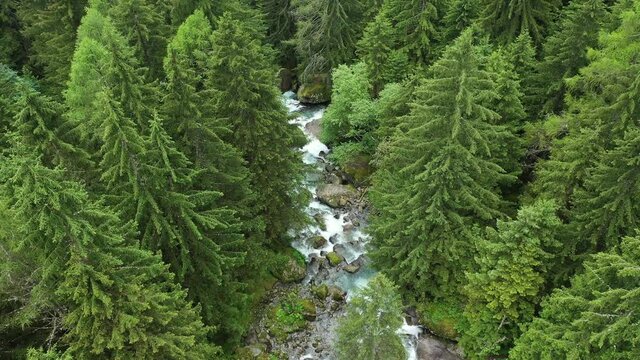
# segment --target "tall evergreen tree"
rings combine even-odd
[[[558,289],[543,303],[541,313],[525,331],[509,354],[511,359],[557,359],[562,358],[587,359],[637,359],[640,353],[637,343],[639,339],[637,330],[640,319],[636,310],[640,304],[640,274],[638,270],[640,263],[638,251],[640,247],[640,240],[637,236],[623,239],[620,246],[608,252],[598,253],[584,263],[584,271],[573,279],[570,287]]]
[[[135,50],[135,56],[147,67],[152,78],[159,78],[162,73],[162,61],[165,54],[169,32],[169,27],[166,23],[165,15],[168,11],[168,7],[164,1],[146,0],[117,0],[113,6],[109,9],[108,13],[113,20],[115,25],[119,30],[127,38],[129,43]]]
[[[608,14],[603,0],[574,0],[561,12],[559,26],[544,44],[544,58],[539,66],[538,71],[540,78],[538,82],[542,88],[539,96],[542,103],[542,110],[546,112],[559,112],[563,109],[566,79],[575,76],[580,68],[587,65],[587,50],[596,46],[600,29]]]
[[[358,52],[360,57],[367,67],[369,80],[372,87],[372,96],[377,97],[385,84],[400,81],[405,76],[408,69],[408,57],[405,51],[397,49],[396,39],[391,22],[381,12],[366,27],[362,38],[358,44]]]
[[[383,275],[375,275],[365,288],[355,295],[348,304],[346,316],[341,320],[337,331],[338,335],[337,348],[339,359],[373,360],[402,359],[406,357],[406,352],[399,336],[395,331],[403,324],[402,315],[402,302],[397,287],[387,278]]]
[[[537,88],[539,85],[536,71],[537,67],[536,52],[532,39],[528,31],[523,32],[505,49],[509,60],[518,76],[520,87],[522,94],[522,102],[528,119],[536,120],[539,112],[539,100],[537,100],[536,95],[539,92]]]
[[[125,242],[128,226],[122,226],[121,220],[100,204],[90,200],[82,187],[77,183],[65,179],[63,170],[45,168],[34,159],[17,153],[9,166],[3,167],[4,189],[16,214],[22,221],[19,231],[24,235],[19,248],[34,253],[42,260],[35,274],[35,285],[31,293],[31,300],[39,309],[43,307],[64,309],[64,323],[51,326],[62,326],[67,331],[62,340],[67,348],[66,353],[75,358],[140,358],[203,359],[214,355],[217,350],[206,343],[206,331],[197,312],[185,299],[186,293],[173,283],[172,275],[158,257]]]
[[[409,115],[403,119],[401,127],[390,145],[389,153],[380,165],[372,191],[372,200],[377,212],[371,224],[374,247],[371,257],[402,286],[419,294],[431,296],[450,295],[462,278],[462,272],[471,256],[474,225],[502,216],[502,201],[495,191],[496,184],[506,177],[502,168],[490,160],[494,144],[509,136],[501,126],[494,124],[500,115],[487,107],[486,100],[495,96],[495,85],[491,80],[491,75],[480,68],[478,51],[473,44],[473,32],[467,29],[432,67],[431,74],[416,91],[416,100]]]
[[[354,57],[356,46],[362,27],[359,22],[363,15],[363,10],[360,0],[321,0],[317,1],[303,0],[295,0],[294,4],[297,23],[297,29],[295,37],[296,51],[299,57],[300,68],[303,78],[309,77],[319,73],[328,72],[337,65],[348,62]]]
[[[45,85],[44,91],[53,96],[59,97],[69,77],[70,67],[76,40],[76,34],[87,0],[78,0],[66,1],[56,0],[54,1],[37,1],[19,2],[18,13],[21,23],[24,28],[23,33],[30,41],[30,57],[31,67],[36,69],[35,73],[42,73],[43,81]]]
[[[518,325],[532,320],[537,305],[544,294],[544,290],[555,264],[560,263],[562,245],[557,239],[557,232],[561,224],[555,213],[557,207],[550,201],[541,201],[519,210],[517,219],[508,222],[498,221],[497,230],[487,228],[487,234],[477,242],[478,252],[476,256],[477,270],[467,275],[468,283],[465,288],[469,300],[466,306],[465,315],[470,325],[462,335],[461,342],[467,356],[472,358],[483,359],[489,356],[503,354],[518,335]]]
[[[479,0],[453,0],[449,2],[447,12],[443,15],[444,33],[443,38],[449,42],[459,36],[465,29],[473,24],[478,18],[480,11],[480,4]]]
[[[20,22],[16,13],[17,1],[3,1],[0,5],[0,63],[6,64],[18,68],[26,62],[27,54],[27,43],[23,35],[20,31]]]
[[[210,75],[206,83],[215,93],[215,116],[220,119],[224,119],[233,132],[226,138],[241,151],[251,173],[251,183],[257,194],[257,213],[263,216],[265,221],[267,237],[273,241],[286,232],[290,226],[300,221],[302,216],[300,210],[305,194],[300,186],[302,178],[301,162],[295,148],[302,145],[305,141],[300,131],[293,125],[289,124],[287,112],[280,99],[278,90],[273,83],[273,76],[276,72],[270,56],[258,39],[252,38],[251,34],[230,12],[222,16],[212,37],[214,51],[210,59]],[[236,74],[244,74],[241,78]]]
[[[383,5],[383,11],[386,17],[388,17],[396,30],[396,37],[401,43],[403,49],[407,51],[410,58],[414,63],[426,63],[432,59],[429,59],[432,43],[436,37],[435,31],[435,23],[443,14],[438,14],[438,7],[443,1],[413,0],[386,0]]]
[[[480,18],[484,29],[495,38],[504,43],[509,43],[524,31],[528,30],[535,43],[540,44],[544,37],[546,28],[551,22],[553,13],[560,5],[560,0],[490,0],[485,2],[485,6]]]
[[[265,21],[267,25],[267,41],[271,44],[279,51],[279,63],[284,66],[289,67],[295,66],[295,57],[290,55],[296,51],[290,41],[295,36],[296,28],[296,23],[294,15],[294,8],[292,0],[259,0],[258,5],[265,16]]]

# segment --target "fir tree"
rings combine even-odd
[[[411,61],[419,64],[428,62],[433,41],[436,36],[434,23],[443,15],[438,13],[438,6],[442,1],[412,0],[386,0],[383,5],[383,12],[390,20],[396,31],[396,37],[401,43],[402,48],[407,52]]]
[[[444,25],[444,34],[443,38],[450,41],[459,36],[465,29],[473,24],[479,16],[480,10],[480,4],[478,0],[454,0],[449,3],[447,11],[444,15],[442,20]]]
[[[542,87],[540,97],[542,103],[542,111],[559,113],[563,108],[563,103],[565,91],[565,80],[577,74],[579,69],[587,64],[587,50],[596,46],[599,31],[608,14],[604,2],[600,0],[574,0],[561,12],[561,20],[557,30],[544,42],[544,58],[537,70],[541,79],[537,80]]]
[[[535,43],[540,44],[544,38],[546,26],[551,22],[553,13],[560,5],[560,0],[490,0],[485,2],[486,3],[480,18],[483,27],[487,32],[500,41],[504,43],[509,43],[520,34],[528,30]]]
[[[412,105],[411,113],[403,119],[402,124],[378,170],[372,191],[372,202],[378,212],[372,221],[371,230],[374,246],[372,258],[402,286],[413,288],[415,293],[438,297],[452,292],[456,284],[462,281],[462,271],[471,254],[473,234],[472,226],[501,216],[502,201],[495,191],[496,184],[506,177],[504,170],[490,160],[494,144],[509,136],[503,128],[495,124],[500,115],[486,107],[486,99],[495,97],[495,87],[489,73],[480,69],[478,52],[473,43],[473,33],[467,30],[432,67],[431,74],[416,91],[416,100]]]
[[[76,40],[76,32],[86,4],[87,0],[57,1],[35,1],[21,2],[18,8],[18,13],[21,23],[24,28],[23,34],[30,40],[30,62],[37,71],[41,68],[45,92],[52,96],[59,97],[69,77],[70,67]]]
[[[557,239],[557,233],[561,223],[555,214],[556,208],[552,201],[541,201],[519,210],[517,219],[508,222],[498,221],[497,230],[486,228],[487,235],[477,241],[478,254],[476,255],[477,271],[467,274],[468,284],[464,287],[469,300],[466,306],[465,315],[470,325],[461,338],[461,344],[465,350],[465,354],[473,358],[483,359],[489,356],[504,353],[518,335],[518,325],[532,320],[537,304],[543,295],[550,273],[561,258],[557,253],[561,250],[561,244]]]
[[[17,1],[3,1],[0,5],[0,63],[9,65],[18,68],[26,62],[27,54],[27,45],[23,35],[20,31],[20,22],[16,13]]]
[[[297,31],[295,36],[296,52],[298,56],[303,79],[318,73],[328,72],[334,67],[340,64],[349,62],[354,56],[356,45],[361,29],[359,22],[363,15],[363,9],[359,0],[322,0],[318,1],[302,0],[296,0],[294,3],[297,22]]]
[[[598,253],[584,263],[584,271],[573,279],[570,287],[558,289],[543,303],[540,315],[529,325],[509,354],[511,359],[557,359],[561,358],[618,359],[636,359],[640,354],[637,344],[638,340],[637,325],[640,321],[636,310],[640,304],[640,275],[638,271],[640,260],[638,253],[640,246],[640,240],[637,236],[623,239],[619,247],[608,252]]]
[[[158,257],[125,243],[127,229],[117,217],[101,204],[91,201],[82,187],[77,183],[63,179],[64,174],[61,170],[45,168],[32,158],[19,153],[13,157],[11,165],[3,168],[3,177],[7,180],[3,189],[8,195],[12,207],[22,222],[19,230],[23,235],[19,248],[34,252],[42,260],[35,279],[36,283],[31,293],[31,299],[36,309],[44,307],[66,309],[63,326],[67,331],[62,341],[67,347],[65,352],[75,358],[179,358],[202,359],[215,355],[215,349],[206,343],[205,337],[207,330],[203,325],[197,311],[185,299],[186,293],[173,283],[172,275]]]
[[[224,120],[232,132],[227,139],[240,150],[249,168],[251,175],[251,183],[257,194],[258,214],[264,217],[268,239],[275,240],[301,219],[300,207],[303,203],[304,193],[300,187],[302,174],[300,166],[301,162],[295,148],[305,143],[297,127],[288,123],[287,112],[273,83],[274,68],[271,62],[271,58],[258,39],[252,38],[251,33],[244,28],[242,24],[228,13],[222,16],[212,37],[214,51],[210,59],[210,73],[207,84],[216,94],[214,102],[216,118]],[[245,74],[241,78],[236,74]]]
[[[258,4],[265,17],[265,21],[267,25],[267,41],[271,44],[279,51],[279,63],[284,66],[289,68],[295,66],[295,57],[290,55],[296,51],[290,41],[294,37],[296,30],[296,25],[292,0],[259,0]]]
[[[395,332],[403,325],[402,314],[402,303],[397,287],[383,275],[378,275],[371,279],[367,286],[353,297],[347,305],[347,312],[345,316],[340,322],[337,332],[338,336],[337,348],[339,359],[373,360],[394,359],[403,359],[407,356],[399,335]]]
[[[536,120],[536,117],[540,111],[536,94],[539,92],[537,88],[539,85],[536,70],[538,64],[536,58],[536,51],[529,32],[525,31],[520,34],[505,50],[508,58],[518,76],[520,87],[522,94],[522,102],[528,119]]]
[[[385,84],[402,80],[407,71],[408,65],[408,59],[406,53],[402,50],[397,50],[393,28],[390,21],[381,13],[371,22],[366,27],[362,38],[358,44],[358,52],[362,61],[366,64],[368,72],[368,77],[372,87],[371,91],[374,97],[378,97]]]
[[[152,78],[159,78],[162,72],[162,61],[165,54],[167,44],[166,39],[169,35],[169,27],[165,22],[166,20],[164,16],[167,11],[167,6],[164,1],[144,0],[117,0],[114,5],[110,8],[108,13],[113,20],[115,25],[125,36],[128,40],[129,44],[135,49],[135,56],[148,68]]]

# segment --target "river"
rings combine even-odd
[[[307,275],[302,285],[308,287],[314,284],[325,283],[335,285],[347,292],[347,301],[359,289],[365,287],[375,272],[370,266],[366,254],[369,237],[366,233],[366,211],[362,207],[354,206],[338,209],[334,209],[322,203],[315,196],[306,209],[309,216],[316,219],[322,219],[325,227],[315,224],[294,235],[295,241],[291,244],[306,257],[307,264],[311,265],[319,258],[332,251],[338,252],[345,260],[342,266],[321,270],[317,267],[307,265]],[[326,107],[318,106],[308,107],[300,104],[295,98],[295,94],[289,91],[283,95],[284,101],[290,113],[294,113],[296,117],[292,122],[299,126],[307,137],[308,143],[301,149],[304,163],[312,168],[306,179],[306,185],[311,194],[316,194],[317,186],[325,181],[324,176],[332,165],[324,157],[330,150],[310,129],[310,124],[320,122]],[[310,341],[301,340],[300,347],[306,348],[301,355],[299,351],[288,355],[293,359],[314,359],[331,360],[335,358],[331,352],[333,341],[335,341],[335,328],[339,318],[344,315],[344,311],[337,311],[324,318],[320,318],[312,329],[326,340],[326,351],[316,351]],[[416,342],[423,330],[421,326],[407,325],[405,320],[405,324],[397,331],[403,339],[409,360],[416,360]],[[314,235],[319,235],[328,240],[324,246],[316,248],[307,240]],[[344,270],[344,265],[357,263],[360,269],[353,273]]]

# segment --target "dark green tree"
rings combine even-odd
[[[396,32],[396,38],[401,44],[401,48],[407,52],[411,61],[415,63],[424,64],[432,60],[430,59],[432,44],[436,36],[435,22],[444,14],[438,14],[438,8],[442,1],[414,0],[386,0],[383,5],[382,11],[391,22]]]
[[[470,324],[463,334],[460,342],[467,356],[474,359],[483,359],[489,356],[504,354],[519,335],[518,326],[532,320],[538,303],[541,299],[555,264],[561,263],[562,244],[556,237],[561,224],[556,214],[556,205],[550,201],[541,201],[519,210],[517,219],[509,221],[498,221],[497,230],[488,227],[484,236],[477,241],[478,253],[475,257],[477,269],[473,272],[467,274],[468,282],[465,288],[468,300],[464,316]]]
[[[607,8],[603,0],[574,0],[562,10],[558,27],[552,35],[547,38],[543,48],[544,57],[537,70],[540,77],[538,84],[542,87],[539,97],[542,104],[541,108],[545,112],[559,113],[564,107],[564,97],[566,90],[565,82],[567,78],[575,76],[579,69],[587,65],[587,49],[595,47],[598,43],[598,36],[601,26],[608,16]]]
[[[210,58],[210,73],[206,84],[215,92],[214,105],[216,119],[223,119],[232,132],[225,139],[238,148],[246,161],[251,174],[251,184],[257,195],[256,213],[265,219],[267,239],[274,240],[280,238],[290,227],[300,221],[302,216],[300,209],[307,195],[301,187],[302,176],[301,161],[296,149],[306,141],[300,131],[288,121],[287,111],[282,102],[278,90],[274,85],[273,76],[276,72],[273,65],[270,51],[265,50],[259,39],[255,39],[239,20],[234,19],[230,12],[221,17],[212,36],[214,51]]]
[[[397,287],[388,278],[380,274],[372,278],[366,287],[358,292],[348,303],[346,316],[341,319],[337,332],[338,336],[337,348],[339,359],[374,360],[403,359],[407,357],[402,341],[396,331],[403,325],[402,301]]]
[[[528,30],[532,38],[536,44],[540,44],[545,36],[547,26],[551,23],[553,14],[560,5],[560,0],[490,0],[485,2],[484,8],[481,15],[480,20],[483,27],[487,32],[502,43],[508,43],[515,39],[518,35]]]
[[[361,20],[364,12],[360,0],[321,0],[317,1],[303,0],[295,0],[294,4],[297,29],[295,37],[296,52],[299,58],[299,68],[304,79],[319,73],[327,73],[337,65],[350,62],[355,56],[356,44],[362,30]]]
[[[294,8],[292,0],[259,0],[258,5],[265,16],[265,21],[267,25],[267,41],[278,50],[280,64],[288,68],[292,68],[296,65],[295,60],[295,56],[291,56],[295,51],[293,44],[289,41],[295,36],[296,30],[296,21],[294,15]]]
[[[443,38],[448,41],[451,41],[460,35],[465,29],[473,24],[477,19],[480,13],[481,6],[479,0],[451,0],[449,4],[448,8],[442,19],[444,27],[444,33]]]
[[[134,48],[136,57],[149,71],[150,76],[154,79],[160,77],[162,73],[162,61],[166,53],[167,39],[169,36],[170,28],[166,21],[165,15],[168,11],[168,6],[165,1],[147,0],[116,0],[108,12],[109,16],[113,19],[114,24],[127,39],[129,44]]]
[[[527,119],[536,120],[539,112],[539,101],[536,96],[539,91],[537,88],[539,85],[536,71],[538,63],[536,59],[536,51],[529,32],[525,31],[520,34],[517,38],[506,47],[506,53],[509,60],[518,76],[519,83],[522,94],[522,103],[525,109],[527,115]]]
[[[17,5],[17,1],[3,1],[0,5],[0,63],[6,64],[18,68],[26,62],[27,58],[27,42],[20,30],[21,24],[16,12]]]
[[[463,281],[463,271],[472,255],[473,231],[474,224],[488,222],[502,215],[503,202],[496,192],[496,185],[507,178],[503,169],[491,160],[493,145],[510,137],[503,127],[496,124],[499,114],[487,107],[487,100],[495,96],[496,87],[489,73],[481,69],[480,56],[473,42],[473,33],[469,29],[456,41],[432,67],[429,77],[417,88],[410,114],[403,118],[375,177],[371,196],[376,212],[371,225],[373,247],[372,256],[378,266],[384,269],[401,286],[417,295],[443,296],[455,293],[456,285]]]
[[[45,93],[59,98],[69,78],[71,61],[73,56],[77,29],[80,23],[87,0],[57,1],[35,1],[19,2],[18,13],[23,29],[22,33],[30,42],[29,55],[31,67],[35,73],[42,75]]]
[[[34,283],[26,309],[41,314],[45,311],[60,311],[64,321],[58,324],[59,318],[52,318],[53,336],[57,336],[57,328],[66,330],[61,340],[68,354],[75,358],[139,358],[204,359],[215,355],[216,349],[206,343],[206,332],[197,310],[185,300],[186,293],[174,284],[172,275],[159,257],[124,242],[130,228],[107,208],[92,200],[78,183],[64,179],[66,174],[60,169],[47,169],[30,156],[23,156],[19,148],[10,163],[2,168],[3,189],[15,214],[21,221],[19,230],[22,235],[18,249],[31,252],[31,256],[40,260],[32,279]]]
[[[608,252],[598,253],[583,264],[584,270],[573,278],[570,287],[557,289],[550,297],[543,302],[541,314],[528,327],[509,354],[509,358],[519,360],[574,358],[605,359],[636,359],[640,354],[637,344],[638,338],[637,325],[640,321],[636,310],[640,304],[640,274],[638,270],[640,263],[640,240],[637,236],[624,238],[619,246]]]
[[[368,77],[372,87],[371,91],[373,96],[377,98],[385,84],[400,81],[405,77],[408,70],[408,58],[405,50],[398,50],[394,31],[391,22],[381,13],[366,26],[362,39],[358,42],[358,54],[367,67]]]

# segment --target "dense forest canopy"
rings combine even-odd
[[[270,282],[297,256],[291,252],[292,232],[313,221],[304,210],[311,196],[305,185],[306,168],[299,150],[307,139],[291,120],[281,94],[293,89],[302,103],[327,104],[320,139],[332,148],[328,159],[343,169],[357,163],[367,168],[366,177],[356,182],[365,188],[370,209],[369,254],[377,271],[368,288],[350,300],[338,331],[336,353],[339,359],[403,359],[407,356],[394,330],[402,325],[402,304],[417,308],[422,324],[440,336],[456,341],[468,359],[640,359],[640,44],[640,0],[87,0],[1,1],[0,7],[0,359],[245,359],[239,350]]]

